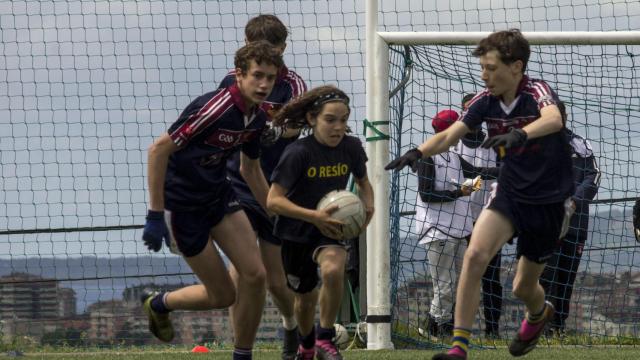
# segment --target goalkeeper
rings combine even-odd
[[[547,260],[552,256],[561,237],[565,215],[565,202],[574,192],[570,147],[561,131],[564,126],[557,105],[558,97],[544,81],[531,79],[524,74],[530,54],[529,44],[518,29],[493,33],[479,43],[473,54],[479,57],[482,80],[487,87],[472,99],[468,109],[462,114],[462,118],[446,130],[433,136],[417,148],[411,150],[387,165],[386,169],[400,170],[408,165],[413,165],[420,159],[444,152],[471,130],[486,122],[490,137],[481,145],[486,148],[495,148],[503,161],[497,185],[486,208],[482,211],[476,223],[469,246],[465,254],[458,286],[452,347],[448,352],[435,355],[435,360],[455,360],[466,359],[473,322],[479,303],[481,279],[492,257],[516,233],[518,237],[517,246],[518,265],[513,284],[513,294],[526,304],[527,314],[509,347],[512,356],[522,356],[534,348],[547,322],[553,318],[554,307],[545,301],[545,295],[539,281]]]

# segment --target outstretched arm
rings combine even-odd
[[[410,166],[414,172],[417,170],[417,161],[422,158],[430,157],[437,154],[447,151],[450,147],[456,144],[464,135],[470,131],[468,127],[461,121],[457,121],[444,131],[436,134],[427,140],[422,144],[416,148],[409,151],[400,157],[392,161],[385,166],[385,170],[400,170],[406,166]]]

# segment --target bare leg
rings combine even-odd
[[[481,279],[491,259],[497,252],[512,236],[514,229],[509,220],[503,215],[491,209],[484,209],[480,215],[475,225],[471,240],[464,257],[462,271],[460,277],[456,296],[455,323],[456,328],[472,329],[474,317],[479,305]]]
[[[236,300],[233,306],[232,321],[235,338],[234,344],[236,348],[251,349],[253,345],[262,314],[265,298],[265,270],[260,257],[255,234],[248,219],[243,211],[238,211],[228,215],[216,226],[212,230],[211,235],[230,259],[238,274],[236,290]]]
[[[168,293],[165,300],[167,307],[171,309],[190,310],[206,310],[218,308],[225,308],[231,306],[235,300],[235,289],[231,280],[227,273],[224,263],[217,250],[211,243],[207,243],[202,252],[195,256],[184,258],[203,285],[198,285],[188,286]]]
[[[318,290],[314,289],[313,291],[303,294],[294,294],[294,311],[296,319],[298,323],[298,328],[301,335],[308,335],[312,330],[314,326],[315,310],[318,299]]]
[[[536,314],[540,312],[544,306],[545,294],[543,289],[539,282],[540,277],[545,268],[545,264],[539,264],[530,260],[523,256],[518,260],[517,270],[513,282],[513,294],[524,302],[529,312],[529,313]]]
[[[345,248],[332,246],[321,249],[317,257],[317,261],[320,266],[322,285],[319,298],[320,308],[320,326],[326,329],[333,328],[342,298],[344,286],[344,271],[346,259],[346,252]]]
[[[281,251],[281,247],[262,240],[259,241],[261,255],[266,271],[266,279],[267,289],[272,296],[273,300],[283,317],[289,318],[293,316],[294,298],[293,293],[288,287],[286,281],[286,277],[282,262]]]

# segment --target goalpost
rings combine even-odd
[[[392,298],[392,283],[397,280],[397,270],[392,269],[393,258],[400,256],[392,253],[392,230],[397,231],[402,213],[399,205],[397,181],[390,182],[390,172],[385,171],[384,167],[390,159],[390,96],[390,45],[408,46],[419,45],[474,45],[491,32],[378,32],[378,0],[368,0],[366,7],[366,118],[365,124],[367,144],[366,148],[369,159],[369,174],[375,195],[375,213],[371,223],[367,230],[367,349],[390,349],[394,346],[391,340],[393,303]],[[592,32],[527,32],[522,32],[532,46],[547,45],[571,46],[576,45],[640,45],[640,31]],[[600,203],[612,203],[628,201],[626,191],[611,187],[608,192],[611,199],[601,200]],[[627,113],[627,124],[629,128],[637,122],[638,110],[629,109]],[[402,155],[400,141],[394,150],[394,156]],[[631,81],[631,88],[636,90],[639,84],[635,78]],[[635,170],[627,170],[627,176],[636,176]],[[631,142],[620,144],[631,151]],[[405,85],[406,78],[398,81],[399,88]],[[617,161],[615,157],[610,168],[614,168]],[[422,140],[414,139],[418,144],[428,136],[425,135]]]

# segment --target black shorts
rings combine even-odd
[[[508,218],[514,227],[517,238],[517,257],[523,256],[532,261],[543,265],[553,254],[559,246],[561,242],[559,238],[561,232],[564,215],[564,207],[563,202],[547,204],[530,204],[513,201],[508,195],[503,192],[498,190],[490,200],[487,208],[497,211]]]
[[[258,238],[274,245],[278,246],[282,246],[282,240],[273,234],[274,224],[262,207],[258,204],[246,202],[241,202],[241,205],[251,223],[254,230],[258,234]]]
[[[209,240],[211,229],[216,225],[228,214],[241,210],[243,210],[236,198],[234,191],[230,188],[221,194],[218,200],[206,207],[188,211],[174,211],[164,210],[170,214],[167,225],[173,238],[181,254],[186,257],[191,257],[199,254],[204,248]]]
[[[319,285],[318,265],[315,258],[319,249],[330,246],[334,246],[345,247],[341,243],[336,240],[326,237],[320,239],[309,243],[301,243],[289,241],[283,241],[281,253],[288,286],[296,293],[302,294],[307,293],[315,289]]]

